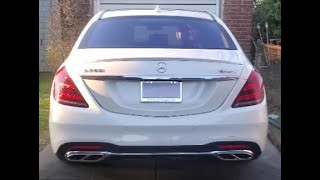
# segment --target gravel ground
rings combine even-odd
[[[268,113],[271,114],[281,115],[281,64],[273,64],[268,67],[262,68],[259,70],[263,78],[265,87],[266,89],[267,97],[268,109]]]
[[[278,64],[273,64],[269,65],[269,67],[262,68],[259,70],[263,78],[266,90],[267,95],[268,111],[269,114],[275,114],[280,116],[280,122],[281,120],[281,65],[280,63]],[[268,132],[268,136],[270,140],[273,144],[281,153],[281,130],[270,124]]]

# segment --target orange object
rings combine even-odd
[[[266,54],[266,56],[268,63],[273,62],[280,62],[281,60],[281,45],[267,44],[264,45],[264,46]]]

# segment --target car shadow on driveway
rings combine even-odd
[[[247,162],[234,162],[212,161],[200,160],[202,161],[190,160],[183,160],[161,159],[153,160],[149,159],[143,160],[122,160],[114,161],[111,165],[79,164],[74,164],[64,163],[58,160],[53,153],[50,146],[47,146],[39,155],[39,179],[43,180],[48,179],[89,180],[120,180],[125,179],[150,180],[155,179],[159,180],[164,179],[181,179],[185,180],[198,179],[204,180],[208,179],[231,180],[254,180],[271,180],[281,180],[281,158],[280,154],[270,142],[268,141],[266,149],[259,159]]]

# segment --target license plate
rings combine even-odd
[[[141,102],[168,102],[175,103],[182,102],[182,82],[176,81],[142,81],[141,84]]]

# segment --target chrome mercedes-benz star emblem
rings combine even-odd
[[[160,62],[157,64],[157,68],[156,68],[159,73],[163,73],[167,71],[167,67],[166,63],[162,62]]]

